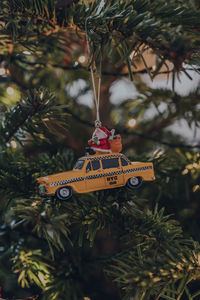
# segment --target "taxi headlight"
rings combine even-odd
[[[46,186],[41,184],[40,186],[39,184],[39,193],[42,194],[46,193],[47,191]]]

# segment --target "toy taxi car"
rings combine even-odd
[[[72,171],[68,171],[39,178],[37,180],[40,185],[40,194],[55,195],[60,200],[67,200],[71,198],[73,193],[86,193],[99,190],[110,189],[118,187],[126,186],[132,189],[140,187],[143,181],[151,181],[155,179],[153,165],[151,162],[144,163],[142,162],[132,162],[124,155],[120,153],[111,153],[107,154],[98,154],[81,157],[76,163]]]

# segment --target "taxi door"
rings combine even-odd
[[[125,159],[126,158],[120,157],[121,166],[124,176],[124,185],[126,184],[128,176],[127,174],[128,174],[127,172],[129,169],[128,165],[131,163],[129,162]]]
[[[99,160],[96,159],[94,160],[89,161],[86,167],[86,176],[85,178],[87,191],[93,191],[103,189],[105,188],[105,180],[102,171],[101,165]]]
[[[106,159],[102,159],[102,166],[105,180],[105,184],[107,189],[112,188],[119,187],[124,185],[124,176],[122,170],[121,165],[119,162],[119,158],[104,158]]]

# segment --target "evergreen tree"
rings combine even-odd
[[[2,298],[7,299],[17,299],[70,300],[74,299],[181,300],[200,300],[199,274],[199,216],[200,168],[199,141],[193,144],[182,135],[175,134],[171,126],[178,121],[184,120],[192,130],[197,131],[200,124],[199,101],[200,91],[199,86],[187,95],[181,96],[174,87],[180,75],[184,74],[191,79],[194,73],[199,73],[200,21],[199,2],[194,0],[107,0],[103,1],[65,0],[1,0],[0,5],[0,207],[0,283]],[[155,169],[156,180],[145,184],[134,192],[125,187],[85,194],[74,194],[70,201],[63,202],[53,197],[44,197],[39,194],[36,178],[72,169],[77,158],[84,155],[84,149],[94,129],[95,110],[82,102],[92,91],[90,68],[96,77],[102,77],[100,108],[100,114],[103,125],[114,129],[122,136],[123,151],[131,161],[152,161]],[[121,103],[112,103],[110,99],[110,89],[118,79],[128,76],[138,92],[132,97],[124,97]],[[172,79],[172,89],[152,89],[143,80],[140,74],[147,74],[152,80],[162,73]],[[156,64],[150,67],[146,59],[147,50]],[[134,128],[126,127],[131,118],[137,122]],[[137,69],[139,62],[144,66]]]

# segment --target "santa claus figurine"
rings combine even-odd
[[[95,130],[92,136],[92,139],[89,140],[88,143],[93,150],[98,153],[99,152],[107,152],[107,153],[111,152],[110,145],[108,141],[109,138],[113,138],[112,137],[114,134],[114,130],[108,131],[105,127],[101,126],[101,122],[97,120],[96,122],[95,120]]]

